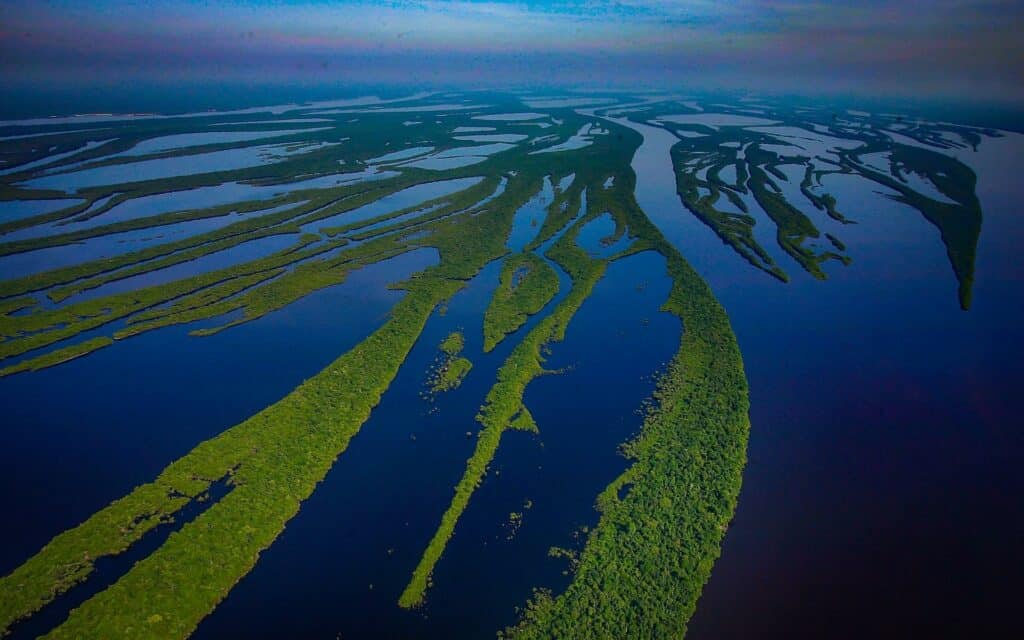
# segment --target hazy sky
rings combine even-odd
[[[833,3],[816,0],[621,0],[617,2],[514,0],[400,0],[388,2],[306,0],[241,2],[93,0],[0,1],[0,72],[10,80],[95,81],[141,74],[166,80],[228,77],[310,82],[349,78],[361,82],[589,84],[599,86],[687,84],[790,91],[894,91],[899,93],[1021,99],[1024,95],[1024,0],[867,0]]]

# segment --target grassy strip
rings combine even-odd
[[[229,305],[236,303],[243,311],[242,317],[217,327],[197,330],[191,333],[198,336],[211,335],[223,330],[261,317],[286,306],[314,292],[343,282],[352,271],[367,264],[383,261],[409,251],[412,247],[390,242],[391,247],[361,246],[365,251],[353,251],[351,256],[345,255],[343,259],[311,261],[297,266],[291,271],[230,301]],[[212,315],[220,315],[215,308]]]
[[[0,236],[22,229],[57,221],[74,216],[85,211],[93,204],[93,200],[83,199],[83,202],[46,213],[7,221],[0,223]],[[28,193],[18,190],[13,193],[13,200],[49,199],[43,194],[35,192]],[[62,192],[53,192],[51,198],[62,199],[75,199]],[[7,185],[0,185],[0,194],[11,188]],[[26,195],[43,196],[39,198],[33,198],[25,197]],[[0,202],[8,200],[3,198]]]
[[[237,310],[246,304],[238,294],[284,274],[286,269],[276,269],[238,277],[179,299],[167,306],[148,310],[129,318],[127,327],[114,333],[115,339],[122,339],[148,331],[176,324],[182,324],[210,318]]]
[[[323,228],[319,232],[331,237],[348,233],[355,230],[374,226],[395,218],[421,210],[425,211],[437,205],[437,210],[425,214],[405,223],[401,223],[382,229],[363,232],[373,235],[390,231],[413,224],[442,217],[469,207],[479,202],[493,192],[498,183],[498,179],[492,177],[484,180],[461,191],[432,199],[361,221]],[[363,234],[355,234],[351,237],[363,237]]]
[[[39,302],[31,297],[25,296],[6,300],[0,300],[0,315],[7,315],[18,311],[36,306]]]
[[[489,305],[484,314],[484,352],[489,352],[509,334],[515,331],[524,324],[529,316],[539,312],[559,291],[559,280],[557,274],[543,259],[532,253],[509,255],[502,268],[499,284]]]
[[[341,238],[319,244],[312,244],[315,236],[305,237],[296,247],[277,252],[263,258],[169,283],[79,303],[62,308],[19,317],[0,316],[0,335],[13,339],[0,342],[0,359],[47,346],[110,322],[182,297],[190,298],[186,304],[191,304],[196,296],[203,297],[202,290],[234,279],[290,265],[326,253],[347,243],[347,239]],[[206,317],[212,317],[245,306],[246,316],[238,322],[254,319],[283,306],[315,290],[340,282],[351,268],[365,263],[367,257],[385,258],[397,254],[402,246],[415,246],[395,237],[384,237],[363,244],[332,259],[301,264],[283,277],[249,294],[235,306],[211,306]],[[141,327],[120,332],[118,337],[122,338],[141,332]],[[150,323],[145,327],[165,326],[176,322],[162,322],[157,325]],[[189,319],[199,319],[193,304]],[[342,264],[346,266],[342,269],[335,268]],[[142,319],[153,320],[149,315]]]
[[[267,296],[254,292],[246,299],[237,299],[230,302],[224,301],[227,295],[221,295],[211,302],[223,301],[220,305],[212,306],[204,312],[196,302],[200,300],[210,300],[210,296],[201,291],[187,296],[180,304],[176,303],[170,308],[140,313],[128,321],[136,326],[120,332],[116,337],[123,338],[146,330],[217,315],[246,306],[246,316],[241,322],[258,317],[271,310],[279,308],[305,294],[341,282],[349,268],[328,270],[321,261],[312,265],[301,265],[295,269],[298,273],[286,275],[285,281],[309,284],[317,279],[308,276],[318,276],[319,284],[313,288],[307,287],[293,287],[289,296],[268,296],[275,300],[275,304],[266,304]],[[82,291],[126,276],[125,271],[136,272],[147,272],[159,267],[155,264],[148,263],[135,266],[120,272],[89,281],[76,283],[67,289],[71,292]],[[295,262],[306,259],[317,253],[323,253],[347,244],[348,240],[342,239],[331,241],[312,250],[303,252],[299,250],[317,238],[311,234],[302,238],[296,247],[285,252],[294,252]],[[342,255],[343,262],[351,262],[365,255],[374,253],[378,245],[368,243]],[[255,236],[262,237],[288,230],[298,230],[298,223],[255,232]],[[180,253],[158,261],[160,267],[192,259]],[[373,233],[367,233],[364,240],[382,236],[389,229],[380,229]],[[270,285],[268,291],[280,294],[282,284]],[[49,297],[70,295],[64,290],[54,290]],[[211,252],[201,248],[194,251],[199,258]],[[343,206],[346,211],[355,205],[347,200]],[[260,265],[258,260],[241,266]],[[402,212],[395,212],[382,217],[386,219]],[[237,292],[248,287],[232,287]],[[388,245],[399,240],[381,241]],[[338,261],[334,261],[327,266],[334,267]],[[316,273],[317,268],[324,268],[323,272]],[[178,314],[183,306],[186,312]]]
[[[6,318],[0,322],[0,328],[5,336],[19,338],[0,345],[0,356],[12,355],[47,346],[87,330],[176,298],[186,297],[177,304],[132,318],[133,325],[118,332],[115,337],[124,338],[155,328],[207,318],[244,308],[244,317],[221,327],[196,331],[196,335],[207,335],[231,326],[260,317],[316,290],[341,282],[351,269],[366,263],[366,255],[381,260],[401,252],[395,245],[401,241],[395,238],[366,243],[335,260],[301,265],[282,277],[239,297],[227,298],[255,284],[262,284],[270,276],[258,276],[260,271],[271,270],[330,250],[347,243],[347,239],[337,239],[305,251],[299,251],[312,240],[305,237],[296,247],[256,261],[133,293],[110,297],[36,315],[30,318]],[[78,282],[71,289],[75,292],[118,278],[120,273],[85,283]],[[47,353],[30,360],[29,366],[53,361]],[[338,208],[348,210],[358,205],[362,198],[351,198]],[[181,254],[175,254],[159,262],[177,263],[187,259]],[[133,266],[130,271],[147,272],[154,264]],[[191,252],[200,256],[210,252],[201,247]],[[268,236],[276,230],[267,230],[255,234]],[[215,292],[203,291],[212,284]]]
[[[143,312],[129,319],[129,326],[114,336],[122,338],[155,328],[217,316],[240,309],[244,310],[243,316],[222,326],[194,331],[193,335],[209,335],[277,310],[314,291],[342,282],[349,272],[360,266],[389,258],[419,247],[436,246],[446,255],[445,264],[461,263],[461,268],[477,268],[473,255],[484,246],[493,253],[495,240],[471,243],[462,235],[480,224],[488,225],[486,233],[495,233],[493,224],[505,225],[502,221],[522,196],[512,193],[507,203],[496,209],[497,214],[482,222],[480,217],[472,216],[473,208],[446,221],[436,220],[430,224],[431,237],[413,240],[394,235],[382,235],[330,258],[300,263],[288,272],[239,296],[209,294],[202,290],[189,294],[172,305]],[[345,238],[338,238],[312,248],[307,252],[296,252],[289,264],[343,245],[349,241]],[[264,260],[244,265],[249,270],[264,270],[282,265]],[[237,285],[238,292],[247,287]]]
[[[363,244],[332,258],[308,261],[296,266],[289,271],[276,268],[233,278],[219,285],[190,294],[177,300],[169,306],[150,309],[128,318],[128,326],[115,334],[116,338],[121,339],[153,329],[211,318],[238,310],[243,310],[242,316],[223,325],[192,331],[193,336],[211,335],[223,330],[261,317],[318,290],[343,282],[350,272],[362,266],[394,257],[415,247],[401,244],[397,238],[383,238],[376,242]]]
[[[52,298],[56,303],[81,291],[97,287],[108,282],[169,266],[231,247],[246,241],[275,233],[294,232],[298,229],[283,227],[278,231],[270,231],[270,227],[302,212],[283,212],[244,220],[210,232],[120,255],[0,282],[0,297],[6,297],[66,284],[88,278],[82,286],[66,287],[54,292]],[[160,262],[154,259],[172,256]]]
[[[47,292],[47,296],[53,303],[60,303],[77,294],[94,289],[109,283],[152,272],[194,260],[226,250],[247,242],[277,235],[287,234],[292,232],[283,228],[271,228],[233,236],[174,253],[165,257],[141,262],[116,271],[102,274],[64,286],[55,288]],[[300,239],[295,248],[299,248],[308,241]]]
[[[546,210],[546,214],[539,230],[533,240],[525,247],[524,251],[531,251],[536,249],[544,242],[552,237],[577,215],[583,205],[585,196],[585,184],[588,176],[578,175],[566,191],[557,191],[553,200]],[[537,184],[538,190],[541,185]]]
[[[417,246],[425,246],[430,241],[414,242],[398,236],[386,236],[364,243],[333,258],[300,264],[290,272],[279,270],[272,273],[262,272],[251,276],[238,278],[208,290],[201,290],[178,300],[171,305],[138,313],[128,320],[129,326],[115,334],[118,339],[156,328],[214,317],[241,309],[245,312],[243,317],[219,327],[194,331],[193,335],[210,335],[232,326],[255,319],[284,306],[314,291],[342,282],[349,272],[360,266],[393,257]],[[344,245],[348,240],[341,238],[322,245],[323,251]],[[239,292],[279,276],[278,280],[236,296]]]
[[[54,350],[40,356],[29,358],[14,365],[0,368],[0,377],[27,371],[35,371],[60,364],[88,354],[114,343],[113,339],[105,336],[101,336],[59,349]]]

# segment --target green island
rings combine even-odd
[[[538,313],[559,291],[559,281],[556,273],[544,260],[532,253],[510,255],[503,264],[498,287],[484,315],[484,351],[489,352],[509,334],[514,332],[524,324],[528,316]]]
[[[439,346],[442,356],[437,368],[431,375],[429,382],[432,394],[452,390],[459,386],[472,367],[472,361],[460,355],[463,350],[465,342],[464,335],[460,332],[453,332],[444,339]]]

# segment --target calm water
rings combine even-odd
[[[597,523],[593,498],[627,466],[616,448],[638,430],[640,419],[634,412],[653,388],[651,375],[679,345],[679,321],[657,309],[667,296],[670,283],[661,257],[647,252],[614,264],[570,324],[565,341],[554,345],[547,366],[567,372],[538,379],[529,385],[525,398],[540,428],[539,435],[507,431],[488,475],[471,502],[434,573],[434,584],[421,611],[405,612],[395,605],[447,505],[475,444],[476,412],[513,344],[507,340],[489,354],[482,354],[482,314],[498,281],[500,263],[491,263],[452,301],[444,315],[435,314],[381,402],[319,488],[253,570],[200,627],[195,638],[304,636],[316,637],[491,637],[496,630],[516,622],[515,606],[525,603],[534,587],[566,588],[566,561],[546,557],[550,546],[572,547],[574,530]],[[420,396],[440,341],[456,328],[465,331],[467,356],[475,365],[460,387],[427,403]],[[511,512],[523,513],[523,525],[514,535],[508,521]],[[557,303],[569,289],[565,275],[561,292],[549,306]],[[518,331],[526,332],[539,320],[539,314]]]
[[[19,488],[4,495],[5,510],[14,526],[5,527],[0,560],[0,573],[6,574],[38,550],[42,543],[143,483],[151,481],[171,461],[190,451],[198,442],[214,436],[284,396],[304,379],[313,375],[380,325],[401,293],[384,288],[386,283],[401,279],[437,261],[436,250],[415,251],[354,273],[345,283],[324,289],[267,316],[206,338],[188,337],[188,331],[216,322],[171,327],[144,334],[57,367],[1,379],[0,398],[5,411],[4,447],[6,464],[0,466],[0,486]]]
[[[970,635],[1018,623],[1006,587],[1022,574],[1021,561],[1010,554],[1024,536],[1020,504],[1024,442],[1017,423],[1024,314],[1024,269],[1018,264],[1024,229],[1017,216],[1024,190],[1014,172],[1024,136],[985,140],[979,153],[957,152],[977,173],[984,216],[971,311],[959,310],[955,281],[937,230],[914,210],[875,193],[880,187],[849,176],[827,176],[824,184],[857,225],[842,226],[814,210],[807,212],[823,232],[841,229],[854,264],[826,263],[829,281],[815,281],[778,247],[757,206],[755,235],[793,280],[785,286],[745,262],[680,205],[668,151],[676,139],[662,129],[620,121],[646,137],[632,164],[638,175],[637,198],[649,216],[708,281],[728,311],[742,349],[751,391],[751,439],[739,508],[692,624],[690,638]],[[500,276],[500,261],[488,264],[444,310],[435,312],[381,403],[321,484],[252,571],[199,628],[195,637],[487,637],[513,621],[534,586],[565,589],[567,562],[547,556],[550,546],[578,547],[574,533],[597,522],[592,500],[627,464],[616,448],[640,427],[636,409],[653,388],[652,376],[677,349],[681,329],[676,319],[657,310],[670,289],[662,258],[646,252],[614,263],[571,323],[564,342],[553,345],[546,365],[563,373],[533,380],[524,396],[541,433],[509,432],[436,569],[424,609],[406,613],[395,604],[446,507],[475,443],[475,415],[514,341],[483,354],[481,317]],[[277,312],[205,339],[186,336],[198,324],[150,332],[55,368],[0,379],[5,422],[0,486],[18,487],[3,499],[8,523],[0,553],[0,574],[6,574],[52,537],[158,474],[167,463],[282,397],[379,326],[402,293],[384,288],[437,261],[434,250],[419,250],[355,272],[345,283],[319,291]],[[147,246],[156,234],[193,234],[223,225],[227,216],[10,256],[0,261],[5,277]],[[283,234],[83,294],[89,298],[213,269],[285,248],[296,239]],[[423,399],[440,340],[462,329],[473,368],[458,390]],[[476,177],[411,188],[304,230],[362,220],[471,186]],[[561,186],[550,184],[516,215],[508,247],[518,252],[538,233],[547,205]],[[179,207],[178,196],[154,196],[120,206],[87,224],[152,215]],[[228,184],[186,192],[189,207],[243,194],[262,197],[293,188]],[[601,216],[582,229],[578,242],[594,255],[606,256],[627,246],[628,238],[601,247],[615,225]],[[425,163],[474,162],[509,145],[495,143],[416,161]],[[271,160],[249,152],[210,159],[247,164]],[[67,608],[59,601],[40,624],[58,624]],[[499,120],[531,122],[539,113],[508,113]],[[796,172],[782,190],[799,203]],[[69,200],[39,203],[35,213],[71,205]],[[9,218],[28,215],[28,205],[5,206]],[[568,277],[556,267],[563,287],[546,312],[567,294]],[[331,176],[300,184],[325,186],[338,180]],[[538,315],[517,332],[519,338],[538,322]],[[162,162],[153,171],[178,170]]]
[[[751,436],[740,506],[691,625],[690,638],[936,636],[952,633],[968,638],[985,629],[1022,626],[1007,588],[1024,569],[1016,549],[1024,533],[1019,497],[1024,489],[1024,438],[1016,424],[1023,410],[1017,383],[1023,378],[1024,271],[1018,258],[1024,231],[1018,215],[1024,189],[1014,175],[1014,160],[1024,149],[1022,135],[984,141],[980,153],[962,152],[960,157],[979,174],[978,192],[985,215],[978,254],[973,307],[966,313],[958,308],[955,282],[936,229],[910,208],[874,195],[875,185],[842,176],[828,183],[847,215],[863,224],[842,227],[853,265],[827,264],[828,282],[814,281],[778,250],[774,254],[793,279],[787,286],[750,267],[679,205],[667,152],[674,139],[662,130],[633,124],[646,138],[634,161],[640,205],[708,281],[728,311],[741,346],[751,391]],[[810,214],[828,230],[828,217]]]

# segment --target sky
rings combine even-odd
[[[489,86],[528,85],[665,88],[682,84],[704,89],[748,89],[756,91],[886,93],[1024,102],[1024,3],[1020,0],[854,0],[834,3],[817,0],[552,0],[395,0],[390,2],[305,0],[252,1],[0,0],[0,78],[11,82],[94,83],[136,77],[167,80],[238,79],[273,82],[355,82]]]

